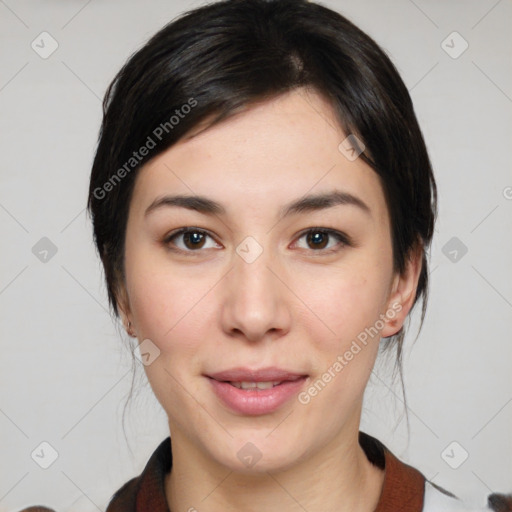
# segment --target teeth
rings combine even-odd
[[[267,382],[230,382],[230,384],[237,388],[247,390],[258,389],[262,390],[269,389],[281,383],[282,381],[272,381]]]

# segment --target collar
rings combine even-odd
[[[377,507],[374,512],[395,512],[399,510],[406,510],[410,512],[422,512],[423,508],[425,487],[425,477],[416,469],[402,462],[391,453],[380,441],[366,433],[359,431],[359,442],[371,463],[386,471],[383,486]],[[150,458],[141,474],[125,483],[112,497],[106,512],[170,512],[165,495],[165,476],[172,468],[172,458],[170,435],[159,445]]]

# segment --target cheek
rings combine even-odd
[[[171,341],[183,340],[182,345],[188,346],[190,350],[194,350],[193,339],[202,339],[199,335],[201,318],[204,323],[205,309],[207,302],[203,299],[208,290],[207,282],[190,279],[186,279],[178,277],[169,278],[169,275],[160,274],[156,272],[139,272],[133,280],[130,292],[130,300],[133,316],[139,331],[140,337],[149,338],[163,351],[169,351],[172,347]]]
[[[337,270],[327,269],[325,276],[318,275],[309,282],[309,286],[302,286],[305,301],[312,311],[309,315],[311,329],[315,328],[318,336],[323,332],[323,338],[332,338],[340,348],[367,328],[374,324],[386,306],[389,276],[386,268],[373,260],[372,264],[348,265]]]
[[[201,298],[206,292],[202,291],[208,283],[192,267],[184,268],[172,264],[171,260],[157,244],[149,240],[141,228],[136,226],[132,230],[128,230],[125,258],[126,282],[131,311],[138,330],[139,339],[150,338],[161,350],[165,350],[166,340],[175,337],[177,332],[185,325],[190,329],[191,318]]]
[[[204,282],[200,283],[196,280],[176,277],[170,278],[156,272],[140,272],[132,275],[130,298],[132,313],[137,326],[139,342],[148,339],[159,349],[159,355],[151,364],[143,366],[145,373],[156,397],[166,411],[183,411],[190,395],[195,396],[201,390],[194,388],[198,383],[190,376],[200,374],[202,349],[208,334],[207,327],[212,325],[207,312],[208,303],[205,296],[208,290]],[[185,382],[187,392],[183,389]]]
[[[309,410],[317,412],[316,416],[329,417],[332,425],[345,421],[347,412],[357,408],[367,384],[374,366],[378,351],[380,339],[379,333],[381,329],[380,318],[385,298],[385,286],[377,281],[371,272],[360,273],[354,271],[331,280],[322,290],[318,287],[310,291],[311,311],[320,311],[320,322],[314,314],[309,314],[308,337],[315,346],[308,347],[315,362],[311,383],[300,398],[302,404],[308,404]]]

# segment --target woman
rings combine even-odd
[[[408,511],[471,510],[450,492],[428,481],[418,470],[401,462],[378,440],[359,430],[364,391],[382,342],[386,350],[396,349],[399,368],[406,318],[419,301],[425,312],[428,284],[427,252],[432,238],[436,211],[436,186],[425,145],[407,89],[392,63],[375,42],[341,15],[318,4],[301,0],[227,0],[192,10],[163,28],[125,64],[106,92],[101,133],[92,170],[88,206],[93,220],[95,241],[105,270],[110,305],[139,344],[140,354],[151,387],[168,416],[170,436],[156,449],[141,475],[129,481],[113,495],[106,512],[255,510],[360,511]],[[503,496],[489,496],[489,507],[503,506]]]

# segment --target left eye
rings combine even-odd
[[[338,245],[343,246],[351,244],[347,236],[334,230],[322,228],[313,228],[302,234],[299,240],[306,237],[306,243],[310,246],[314,247],[314,251],[317,252],[324,250],[328,253],[337,251],[336,246],[332,249],[325,250],[326,247],[331,240],[333,238],[338,241]]]
[[[339,249],[335,245],[342,246],[350,245],[350,241],[348,237],[342,233],[334,230],[323,228],[312,228],[302,234],[298,239],[299,240],[306,238],[306,242],[314,252],[318,252],[322,251],[328,253],[334,252]],[[164,239],[166,245],[172,245],[182,252],[198,252],[198,249],[215,248],[215,243],[208,248],[205,243],[207,238],[214,239],[206,232],[200,229],[190,228],[185,228],[173,233]],[[333,248],[325,249],[333,239],[337,241]],[[176,239],[179,241],[180,237],[183,241],[183,247],[173,241]]]

